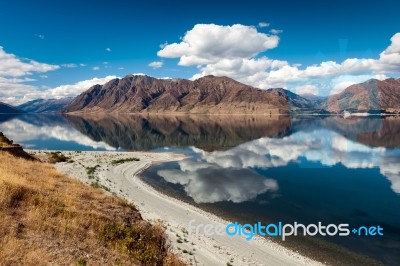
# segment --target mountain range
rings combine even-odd
[[[74,98],[54,99],[37,99],[20,105],[16,108],[0,102],[0,113],[19,113],[23,112],[38,113],[176,113],[207,114],[271,114],[294,113],[342,113],[343,111],[376,113],[380,112],[391,113],[400,113],[400,79],[391,78],[384,80],[371,79],[359,84],[350,86],[340,93],[326,97],[311,95],[299,95],[281,88],[262,90],[246,85],[226,77],[206,76],[196,80],[176,79],[158,79],[143,75],[129,75],[121,79],[114,79],[103,85],[96,85]]]
[[[23,113],[23,111],[22,111],[17,108],[5,103],[1,102],[0,103],[0,114],[14,114]]]
[[[17,108],[26,112],[33,113],[55,113],[60,112],[68,106],[74,98],[72,97],[65,97],[67,98],[55,99],[36,99],[17,106]]]

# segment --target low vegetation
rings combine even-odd
[[[138,158],[133,157],[131,158],[126,158],[122,159],[112,160],[111,164],[114,165],[116,165],[128,162],[136,161],[140,161],[140,159]]]
[[[93,179],[94,178],[94,174],[96,171],[98,167],[99,169],[100,165],[96,165],[92,167],[86,167],[86,171],[89,179]]]
[[[66,162],[71,158],[69,158],[60,152],[58,151],[56,152],[51,152],[49,158],[49,162],[51,163]]]
[[[176,255],[170,253],[163,226],[159,224],[153,225],[143,220],[137,209],[132,205],[118,198],[106,195],[102,190],[82,184],[78,181],[62,176],[51,165],[37,161],[29,161],[16,157],[4,152],[0,152],[0,256],[0,265],[45,265],[49,264],[60,265],[184,265]],[[54,158],[63,160],[59,153],[53,153]]]

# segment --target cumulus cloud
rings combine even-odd
[[[340,93],[348,87],[357,83],[353,81],[344,81],[342,82],[341,82],[335,85],[330,92],[330,95],[332,95]]]
[[[107,48],[105,49],[107,52],[111,52],[111,48]]]
[[[0,45],[0,101],[6,102],[12,104],[18,103],[19,99],[28,93],[35,90],[37,88],[35,86],[25,83],[31,82],[36,80],[29,77],[35,73],[44,73],[50,71],[56,70],[60,68],[60,66],[47,64],[28,59],[22,59],[13,54],[7,53]]]
[[[185,35],[180,43],[176,43],[168,44],[157,53],[159,57],[172,58],[180,58],[179,65],[185,66],[211,64],[216,63],[222,59],[229,59],[250,58],[255,56],[261,52],[274,48],[278,45],[279,37],[258,32],[254,27],[237,24],[230,26],[223,26],[212,24],[196,24],[191,31],[187,31]]]
[[[186,66],[198,66],[199,72],[193,76],[193,80],[206,75],[225,75],[250,85],[264,89],[275,87],[281,87],[294,90],[300,85],[313,85],[325,89],[318,92],[324,91],[326,96],[336,83],[332,86],[331,79],[343,76],[376,75],[380,76],[390,74],[397,73],[400,68],[400,33],[396,33],[391,39],[391,44],[376,58],[349,58],[341,62],[325,61],[318,64],[302,67],[297,64],[291,64],[287,61],[271,59],[260,54],[278,46],[279,40],[277,34],[281,31],[273,29],[270,35],[258,32],[256,27],[237,24],[230,26],[223,26],[212,24],[197,24],[185,34],[179,43],[166,44],[157,54],[161,57],[168,58],[179,58],[179,65]],[[343,84],[335,88],[337,92]],[[341,82],[348,82],[353,80],[342,80]]]
[[[99,66],[95,66],[91,69],[95,71],[96,71],[100,69],[100,67]]]
[[[154,61],[148,64],[148,66],[152,67],[154,69],[161,68],[163,66],[163,62],[161,61]]]
[[[71,96],[75,96],[86,90],[90,87],[96,84],[103,84],[112,79],[116,78],[116,76],[108,76],[101,78],[96,77],[91,79],[82,81],[69,85],[64,85],[53,88],[45,87],[37,87],[28,83],[36,80],[30,77],[34,73],[43,73],[54,70],[59,69],[60,66],[41,63],[31,60],[23,60],[12,54],[6,53],[2,47],[0,47],[0,101],[14,105],[18,105],[31,100],[39,98],[59,98]],[[64,64],[60,67],[70,68],[79,66],[75,64]],[[42,78],[47,78],[47,75],[38,75]]]
[[[87,80],[80,81],[74,84],[64,85],[63,85],[43,91],[37,92],[37,94],[35,95],[28,95],[28,97],[47,98],[62,98],[67,97],[76,96],[85,91],[91,87],[97,84],[104,84],[113,79],[117,79],[117,76],[110,75],[102,78],[97,78],[97,77]]]

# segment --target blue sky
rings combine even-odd
[[[15,1],[0,2],[0,44],[4,53],[0,56],[0,101],[19,103],[37,97],[60,97],[81,92],[82,88],[72,87],[68,95],[68,86],[49,93],[40,93],[65,85],[72,85],[97,78],[94,82],[101,82],[115,76],[120,77],[133,73],[143,73],[157,77],[192,78],[207,74],[224,74],[254,86],[264,88],[279,86],[298,92],[326,95],[332,93],[332,88],[340,83],[349,84],[373,77],[396,77],[399,72],[397,44],[390,40],[400,30],[399,1],[242,1],[238,2],[228,1],[136,1]],[[379,60],[380,54],[392,44],[391,57],[358,69],[344,67],[341,63],[348,58]],[[220,44],[209,41],[210,31],[216,36],[225,51],[232,48],[238,54],[230,53],[222,55],[214,53],[215,61],[208,58],[208,51]],[[331,74],[330,70],[316,69],[317,75],[303,72],[308,67],[330,61],[340,64],[336,66],[330,63],[327,67],[342,68]],[[179,48],[167,47],[167,51],[159,52],[164,44],[180,43]],[[205,42],[208,48],[196,47],[185,49],[188,43],[197,45]],[[20,63],[7,65],[6,59],[10,56]],[[183,39],[188,31],[194,32],[187,40]],[[157,69],[148,65],[152,62],[158,62],[152,66],[163,65]],[[32,66],[31,59],[43,66]],[[182,58],[192,58],[183,64]],[[270,71],[281,70],[272,76]],[[249,40],[247,44],[238,40]],[[196,28],[200,23],[206,26]],[[368,61],[356,62],[362,65]],[[80,86],[92,84],[83,82]],[[229,38],[238,35],[239,39]]]

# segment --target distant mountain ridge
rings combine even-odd
[[[390,78],[389,79],[383,80],[371,79],[359,84],[355,84],[350,86],[340,93],[329,97],[327,104],[327,110],[333,113],[339,113],[344,111],[363,112],[379,112],[400,113],[400,79]]]
[[[72,97],[65,97],[67,98],[55,99],[36,99],[25,103],[18,106],[18,108],[26,112],[33,113],[59,113],[69,105],[74,98]]]
[[[15,107],[5,103],[1,102],[0,103],[0,114],[16,114],[23,113],[23,111]]]
[[[141,75],[129,75],[121,79],[114,79],[103,85],[95,85],[75,98],[64,110],[64,112],[102,112],[125,113],[188,113],[211,114],[268,114],[287,113],[290,108],[287,98],[246,85],[229,78],[225,77],[206,76],[194,81],[182,79],[157,79],[152,77]]]
[[[292,108],[299,109],[309,109],[314,108],[312,102],[305,98],[297,94],[285,89],[281,88],[272,88],[267,90],[267,92],[269,92],[285,98],[289,103]]]

